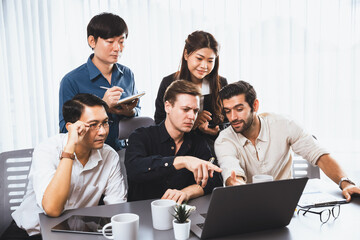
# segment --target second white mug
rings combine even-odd
[[[255,183],[265,182],[269,181],[273,181],[273,177],[271,175],[267,175],[261,174],[263,175],[254,175],[252,178],[252,182]]]
[[[176,202],[172,200],[164,199],[159,199],[161,200],[156,200],[151,202],[151,209],[152,215],[153,227],[158,230],[168,230],[172,228],[172,220],[175,218],[173,217],[174,211],[174,207],[176,204]]]

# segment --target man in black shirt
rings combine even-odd
[[[196,85],[188,81],[180,80],[173,82],[167,89],[164,95],[164,105],[167,116],[165,120],[158,125],[145,128],[138,128],[129,138],[129,144],[126,150],[125,161],[129,185],[128,194],[128,201],[142,200],[155,198],[172,199],[180,203],[203,195],[211,192],[214,187],[222,185],[219,172],[223,171],[220,168],[208,161],[212,157],[210,149],[204,138],[191,131],[193,127],[199,108],[199,101],[200,91]]]

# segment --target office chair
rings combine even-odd
[[[293,161],[292,165],[293,177],[294,178],[308,177],[309,179],[316,178],[320,179],[320,172],[319,167],[315,166],[317,167],[312,166],[308,161],[304,159],[300,156],[299,155],[295,155],[294,157],[293,155]]]
[[[293,161],[292,166],[293,178],[308,177],[309,179],[316,178],[320,179],[320,171],[318,166],[315,167],[311,165],[308,161],[304,159],[300,156],[296,154],[293,154]],[[313,135],[312,136],[315,141],[317,141],[317,137]]]
[[[121,120],[119,123],[119,139],[122,140],[127,140],[133,131],[141,127],[147,127],[155,124],[154,120],[152,118],[148,117],[133,117],[135,118],[124,119],[126,120]],[[126,188],[127,189],[128,188],[128,184],[126,170],[124,162],[125,158],[125,150],[127,149],[123,149],[118,152],[119,154],[120,162],[121,172],[123,175]]]
[[[20,205],[25,194],[26,190],[32,157],[33,149],[25,149],[19,150],[11,151],[0,153],[0,195],[1,193],[0,202],[0,235],[4,234],[3,233],[10,224],[12,220],[11,213]]]

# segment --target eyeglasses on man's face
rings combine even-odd
[[[331,214],[334,218],[334,219],[338,218],[338,217],[340,213],[340,205],[336,205],[330,209],[325,209],[319,212],[317,211],[313,211],[309,210],[312,208],[302,209],[300,208],[297,213],[299,214],[300,210],[301,211],[305,212],[302,214],[304,215],[309,212],[310,213],[312,213],[320,215],[320,220],[322,223],[326,223],[330,218]]]
[[[99,123],[89,124],[90,130],[95,131],[99,131],[101,127],[102,127],[107,130],[109,127],[113,122],[114,121],[108,120],[105,121],[101,123]]]

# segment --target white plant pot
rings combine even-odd
[[[190,231],[191,221],[189,218],[186,223],[178,223],[176,219],[174,219],[173,222],[173,227],[174,231],[175,239],[180,240],[184,240],[189,238]]]

